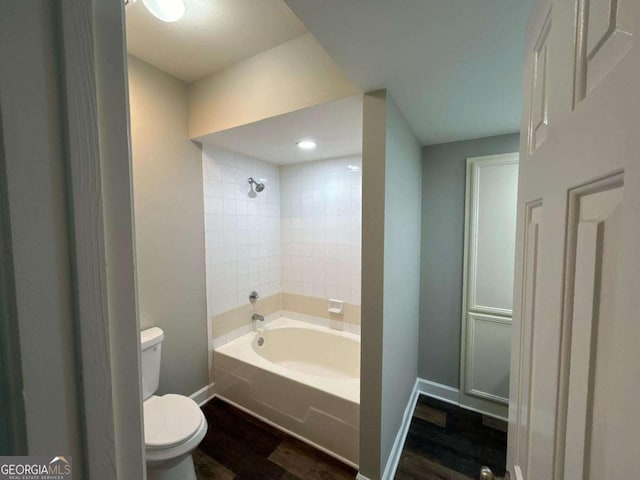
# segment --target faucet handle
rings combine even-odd
[[[249,298],[250,303],[256,303],[256,302],[260,297],[257,291],[256,292],[255,290],[250,293]]]

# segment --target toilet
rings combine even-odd
[[[197,404],[191,399],[182,395],[168,394],[161,396],[154,395],[158,388],[160,371],[161,347],[164,335],[160,328],[155,327],[141,331],[141,353],[145,449],[148,480],[197,480],[191,453],[204,438],[208,428],[206,419]]]

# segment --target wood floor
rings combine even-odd
[[[274,480],[278,479],[289,480],[353,480],[358,472],[329,456],[233,407],[219,399],[215,398],[202,408],[210,427],[204,440],[194,454],[194,460],[198,480]]]
[[[348,466],[235,408],[219,399],[214,399],[202,408],[210,426],[207,435],[194,455],[198,480],[276,480],[353,480],[357,472]],[[422,395],[418,401],[396,474],[395,480],[474,480],[478,478],[481,466],[488,465],[498,477],[505,474],[506,449],[506,426],[504,422],[492,420],[490,427],[482,415]]]
[[[395,480],[461,480],[478,479],[481,466],[490,466],[496,476],[504,476],[505,472],[507,436],[506,431],[506,422],[487,418],[480,414],[425,396],[420,396],[415,410],[396,474]]]

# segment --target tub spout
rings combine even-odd
[[[257,321],[264,322],[264,316],[257,313],[254,313],[251,318],[253,319],[251,320]]]

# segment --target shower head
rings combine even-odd
[[[248,180],[248,184],[249,183],[251,187],[251,188],[252,193],[255,186],[255,192],[259,193],[263,191],[265,187],[264,183],[259,183],[255,181],[251,176]]]

